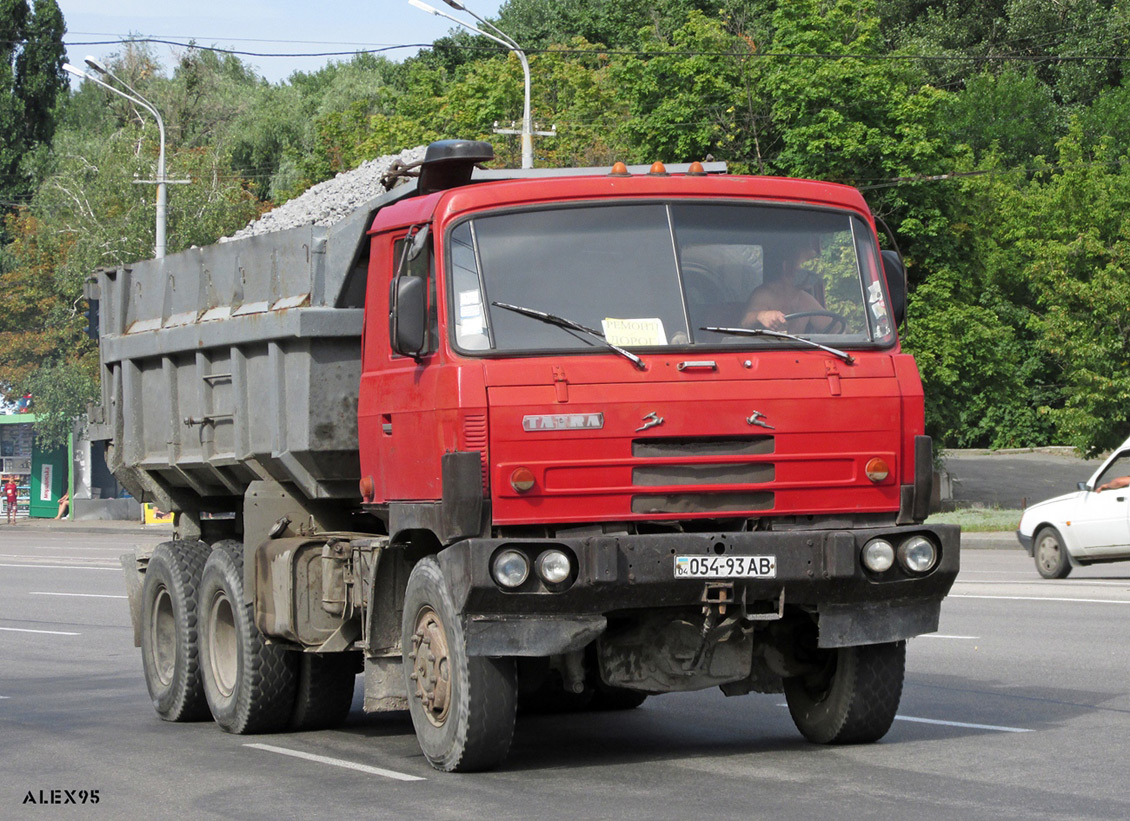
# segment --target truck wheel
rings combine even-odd
[[[323,655],[299,653],[295,702],[289,725],[291,731],[310,731],[327,729],[339,726],[345,720],[351,709],[358,670],[358,661],[354,653],[335,653]]]
[[[516,666],[512,658],[467,657],[462,624],[437,561],[429,557],[417,563],[410,574],[405,595],[402,628],[403,665],[410,712],[420,747],[432,766],[443,771],[468,772],[494,768],[506,757],[513,735],[516,711]]]
[[[198,635],[198,591],[209,548],[205,543],[172,541],[160,544],[153,551],[145,572],[141,596],[141,647],[145,681],[156,711],[163,720],[179,722],[207,719],[208,713],[200,671]]]
[[[200,605],[202,613],[201,656],[204,690],[213,718],[225,731],[236,734],[275,732],[287,728],[294,706],[296,683],[296,655],[279,646],[266,645],[254,622],[253,605],[243,602],[243,547],[238,541],[228,540],[216,544],[205,565],[201,582]]]
[[[885,735],[893,722],[900,701],[905,667],[905,642],[847,647],[816,652],[823,663],[821,669],[811,674],[787,678],[783,681],[786,700],[795,725],[809,741],[822,744],[872,743]]]
[[[1062,538],[1054,527],[1044,527],[1036,534],[1034,544],[1034,555],[1036,568],[1041,577],[1048,579],[1062,579],[1068,576],[1072,569]]]

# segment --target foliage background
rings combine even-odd
[[[742,172],[804,176],[858,185],[876,214],[890,225],[909,264],[911,295],[904,345],[917,356],[927,393],[927,431],[948,447],[1071,444],[1088,453],[1112,447],[1130,433],[1130,87],[1123,78],[1130,55],[1130,4],[1121,0],[769,0],[508,0],[495,22],[528,50],[533,76],[533,112],[540,128],[556,125],[557,137],[536,140],[537,165],[580,166],[716,158]],[[170,192],[170,252],[228,235],[267,208],[369,158],[448,136],[491,140],[502,165],[519,165],[517,139],[493,135],[492,126],[519,118],[522,74],[516,58],[481,38],[457,31],[402,64],[366,54],[270,85],[235,57],[193,47],[173,66],[161,66],[143,42],[126,42],[111,69],[158,105],[169,129],[169,176],[194,180]],[[52,0],[0,0],[0,87],[0,136],[0,199],[7,209],[0,260],[0,393],[34,390],[46,437],[96,390],[96,351],[84,332],[82,281],[95,268],[147,257],[153,242],[153,189],[131,181],[152,178],[157,133],[147,116],[90,84],[68,88],[58,70],[63,22]]]

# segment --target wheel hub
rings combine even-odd
[[[1059,560],[1059,546],[1053,539],[1045,538],[1040,541],[1038,549],[1038,560],[1043,568],[1048,572],[1052,572],[1058,564]]]
[[[445,721],[449,712],[451,692],[450,662],[446,634],[443,624],[434,610],[426,606],[421,610],[416,622],[409,658],[412,663],[412,672],[409,678],[415,683],[413,695],[420,703],[427,718],[434,726],[441,726]]]

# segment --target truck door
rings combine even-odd
[[[362,439],[362,475],[373,476],[376,502],[430,500],[440,498],[440,459],[442,450],[437,425],[436,403],[438,331],[435,274],[431,237],[427,238],[421,252],[411,259],[406,252],[414,236],[414,232],[394,238],[378,237],[377,244],[385,243],[385,253],[378,255],[383,269],[371,277],[366,322],[366,351],[359,419]],[[420,277],[426,281],[428,326],[425,348],[419,357],[404,356],[394,352],[389,342],[388,306],[390,290],[402,265],[404,276]]]

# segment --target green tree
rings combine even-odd
[[[66,86],[62,69],[64,50],[62,39],[65,32],[64,22],[55,0],[36,0],[33,8],[24,0],[0,0],[0,205],[10,208],[13,203],[25,200],[31,190],[31,176],[26,166],[26,157],[39,147],[50,143],[55,127],[54,109],[57,96]]]

